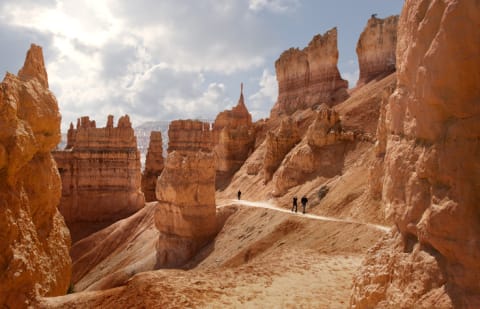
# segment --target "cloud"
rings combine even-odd
[[[359,76],[359,70],[357,69],[358,70],[347,72],[342,72],[341,74],[342,78],[347,80],[349,84],[349,88],[351,88],[355,87],[357,81]]]
[[[253,11],[257,11],[266,10],[278,13],[282,13],[287,11],[296,9],[300,5],[299,0],[249,0],[249,9]]]
[[[260,87],[258,91],[250,96],[249,97],[249,103],[252,115],[254,119],[258,119],[268,117],[269,111],[272,105],[276,102],[278,93],[278,86],[277,81],[275,75],[270,73],[268,69],[264,69],[258,83],[259,87]]]

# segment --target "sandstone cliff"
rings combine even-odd
[[[150,140],[145,162],[145,168],[142,175],[142,190],[145,196],[145,200],[148,202],[156,200],[155,194],[155,190],[157,179],[163,170],[164,166],[163,153],[163,144],[161,132],[157,131],[152,131],[150,135]]]
[[[172,122],[169,129],[169,145],[165,168],[157,182],[156,193],[158,204],[155,215],[155,224],[160,233],[157,249],[157,261],[159,266],[163,267],[180,266],[186,262],[214,237],[216,229],[215,180],[215,159],[212,149],[212,134],[208,123],[190,120],[178,120]]]
[[[233,174],[237,171],[252,152],[255,144],[255,128],[252,122],[251,116],[246,107],[244,102],[243,91],[243,84],[242,84],[240,96],[238,103],[232,110],[226,110],[218,114],[213,125],[213,135],[214,151],[217,163],[216,172],[216,189],[224,188],[227,185]]]
[[[136,146],[136,139],[128,116],[124,116],[119,119],[117,127],[113,126],[113,116],[109,116],[105,128],[96,128],[95,122],[86,117],[79,119],[75,130],[71,125],[68,135],[67,148],[63,151],[57,151],[53,152],[62,180],[62,197],[59,208],[72,234],[72,240],[76,241],[122,218],[127,217],[144,206],[144,196],[140,189],[141,183],[140,156]]]
[[[35,297],[43,295],[51,296],[65,294],[70,283],[71,261],[69,256],[70,236],[64,221],[57,208],[61,193],[61,182],[53,159],[50,152],[60,141],[60,116],[56,99],[48,88],[48,82],[41,47],[32,44],[23,67],[17,76],[7,73],[0,86],[0,275],[0,308],[24,308],[31,306]]]
[[[480,143],[479,75],[480,59],[480,3],[474,0],[458,1],[419,1],[407,0],[399,21],[397,56],[397,86],[386,107],[385,126],[388,132],[384,146],[385,158],[382,197],[388,214],[394,219],[396,226],[391,236],[386,238],[373,248],[356,278],[351,303],[354,308],[388,307],[461,308],[478,308],[480,304],[480,220],[478,209],[480,197]]]
[[[348,95],[346,91],[348,87],[348,82],[342,79],[337,67],[338,58],[337,39],[337,30],[334,28],[321,35],[316,35],[311,41],[305,49],[301,50],[296,48],[292,48],[284,52],[275,63],[279,92],[277,101],[271,112],[271,118],[281,114],[291,114],[297,110],[307,108],[324,103],[331,106],[346,99]]]
[[[367,83],[373,79],[380,79],[390,74],[395,71],[395,56],[397,37],[398,15],[382,19],[373,16],[369,19],[365,28],[360,37],[356,48],[360,69],[360,74],[357,86]]]

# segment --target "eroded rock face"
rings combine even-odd
[[[68,225],[72,234],[72,240],[76,241],[122,218],[129,216],[144,206],[145,200],[140,188],[141,184],[140,157],[136,143],[136,139],[128,115],[119,118],[117,127],[113,127],[113,116],[108,117],[107,126],[103,128],[96,128],[95,122],[86,117],[79,119],[75,130],[71,125],[68,135],[67,148],[63,151],[57,151],[53,153],[62,178],[62,197],[59,209]]]
[[[388,129],[385,157],[385,173],[382,196],[388,214],[394,218],[396,225],[393,240],[386,239],[371,251],[355,281],[351,304],[354,308],[389,307],[440,307],[476,308],[480,307],[480,221],[478,205],[480,198],[480,145],[478,139],[480,135],[480,75],[478,69],[480,65],[480,26],[480,3],[474,0],[460,1],[416,1],[406,0],[399,24],[397,59],[398,86],[386,107],[385,125]],[[422,269],[425,263],[429,263],[428,271],[417,272],[411,270]],[[406,271],[396,271],[400,267]]]
[[[396,59],[395,55],[397,39],[398,15],[388,17],[384,19],[377,18],[373,15],[368,21],[366,26],[360,37],[356,47],[360,68],[360,74],[357,86],[362,85],[376,78],[380,79],[394,72],[395,68]]]
[[[214,151],[217,162],[216,188],[222,188],[226,185],[233,175],[242,165],[251,153],[255,145],[255,128],[252,122],[252,118],[245,105],[243,94],[243,84],[242,86],[240,97],[237,105],[231,110],[226,110],[220,113],[216,118],[213,127],[213,135]]]
[[[273,196],[283,196],[288,189],[303,183],[307,179],[319,176],[330,178],[341,173],[343,166],[343,160],[346,149],[346,144],[354,140],[354,136],[353,132],[344,132],[342,128],[340,118],[337,112],[325,105],[322,105],[316,115],[315,119],[308,129],[304,138],[285,158],[282,164],[273,177],[274,187]]]
[[[37,296],[53,296],[65,294],[70,283],[71,269],[71,260],[69,256],[70,236],[64,221],[57,208],[61,194],[61,180],[50,152],[60,140],[60,124],[61,118],[55,96],[48,90],[48,82],[41,47],[32,44],[31,48],[27,55],[24,66],[19,72],[19,76],[7,73],[0,86],[0,275],[0,306],[7,308],[24,308],[32,304],[32,300]]]
[[[180,266],[196,254],[200,248],[213,239],[216,232],[215,180],[215,157],[212,151],[212,133],[209,128],[209,124],[204,122],[189,120],[178,120],[172,122],[169,129],[169,150],[164,170],[157,181],[156,194],[158,204],[155,215],[155,224],[160,233],[157,249],[157,262],[159,266],[164,267]],[[185,132],[179,132],[179,128],[187,128]]]
[[[291,117],[288,118],[282,121],[280,127],[277,132],[270,131],[267,133],[266,144],[266,148],[263,167],[264,171],[264,179],[265,183],[269,182],[272,179],[273,175],[280,165],[285,156],[301,139],[297,124]]]
[[[157,179],[160,175],[163,170],[164,166],[163,154],[162,137],[161,132],[157,131],[152,131],[150,135],[150,140],[147,154],[146,156],[145,167],[144,171],[142,175],[142,190],[145,196],[145,200],[148,202],[156,200],[155,191]]]
[[[338,58],[337,39],[337,30],[334,28],[321,35],[316,35],[311,41],[305,49],[301,50],[296,48],[292,48],[282,53],[280,57],[275,63],[276,72],[279,90],[278,100],[270,113],[272,117],[283,114],[289,115],[298,110],[307,108],[324,103],[331,106],[346,99],[348,95],[346,91],[348,87],[348,82],[342,79],[337,67]]]

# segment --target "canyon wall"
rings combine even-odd
[[[157,131],[152,131],[150,135],[150,140],[146,157],[145,164],[145,168],[142,175],[142,190],[145,196],[146,202],[155,201],[156,199],[155,195],[155,191],[157,179],[163,170],[164,166],[163,153],[163,144],[161,132]]]
[[[48,88],[48,79],[44,64],[42,48],[32,44],[23,67],[19,72],[18,77],[8,72],[0,85],[0,270],[0,308],[22,308],[31,307],[36,296],[55,296],[65,294],[70,283],[71,269],[71,260],[69,255],[70,243],[70,236],[64,221],[57,208],[61,194],[61,181],[55,163],[50,152],[60,142],[60,123],[61,119],[56,99]]]
[[[240,97],[238,103],[232,110],[226,110],[218,114],[213,125],[213,135],[214,151],[216,158],[217,165],[216,170],[216,188],[219,189],[226,186],[233,175],[242,165],[252,152],[255,145],[255,128],[252,122],[252,118],[245,105],[243,93],[243,85],[242,83]]]
[[[377,18],[373,14],[367,24],[358,41],[356,49],[360,68],[360,74],[357,86],[363,85],[374,79],[380,79],[394,72],[395,70],[395,54],[397,41],[398,15],[388,17],[384,19]]]
[[[156,194],[158,203],[155,215],[155,224],[160,233],[157,248],[157,264],[161,267],[169,267],[180,266],[191,258],[206,244],[214,238],[216,231],[215,178],[215,158],[212,145],[212,132],[208,123],[191,120],[177,120],[171,122],[169,130],[169,141],[168,154],[163,172],[157,181]]]
[[[304,49],[292,48],[282,53],[275,64],[279,93],[277,101],[271,112],[271,118],[283,114],[289,115],[300,109],[304,109],[324,103],[331,106],[344,100],[348,97],[347,90],[348,86],[348,82],[342,79],[337,67],[338,58],[337,39],[337,29],[333,28],[322,35],[316,35]]]
[[[384,120],[385,143],[379,153],[384,152],[384,174],[382,198],[387,214],[395,220],[395,226],[391,234],[371,249],[360,271],[355,279],[351,303],[352,308],[392,307],[401,308],[413,307],[426,308],[480,308],[480,219],[478,203],[480,199],[480,100],[480,57],[480,2],[473,0],[417,1],[407,0],[399,20],[397,55],[397,86],[387,105]]]
[[[113,116],[108,116],[107,125],[103,128],[96,128],[95,122],[86,117],[79,118],[76,128],[70,127],[66,149],[62,151],[53,152],[62,180],[62,196],[59,209],[68,225],[72,235],[72,240],[76,241],[122,218],[129,216],[144,206],[144,196],[140,189],[141,183],[140,158],[136,143],[136,139],[128,115],[119,118],[117,128],[113,123]]]

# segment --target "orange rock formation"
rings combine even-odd
[[[268,131],[266,142],[266,149],[263,162],[264,178],[265,183],[269,182],[272,179],[273,175],[280,165],[285,156],[301,139],[296,122],[290,117],[283,120],[277,132]]]
[[[141,182],[140,157],[136,143],[136,139],[128,116],[124,116],[119,119],[117,127],[113,127],[113,116],[108,116],[106,128],[96,128],[95,121],[91,121],[87,116],[78,120],[76,130],[71,125],[68,135],[67,148],[63,151],[57,151],[53,153],[62,178],[62,197],[59,209],[71,231],[74,242],[122,218],[129,216],[144,206],[144,196],[140,189]]]
[[[231,110],[226,110],[220,113],[216,118],[213,127],[213,133],[214,151],[217,163],[216,182],[216,188],[223,188],[229,181],[233,175],[241,166],[251,153],[255,144],[255,129],[250,114],[245,106],[243,94],[243,84],[242,84],[240,97],[237,105]]]
[[[157,249],[158,265],[163,267],[180,266],[186,262],[214,237],[216,229],[215,180],[215,159],[212,149],[212,132],[208,123],[190,120],[178,120],[171,123],[169,129],[169,143],[168,154],[164,170],[157,181],[156,194],[158,204],[155,215],[155,224],[160,233]]]
[[[382,194],[387,213],[395,220],[396,226],[393,233],[374,247],[363,264],[363,268],[356,278],[351,303],[356,308],[386,307],[461,308],[480,308],[480,221],[478,203],[480,199],[480,143],[480,111],[479,107],[480,89],[480,57],[480,3],[474,0],[456,1],[417,1],[407,0],[400,18],[397,51],[397,86],[386,107],[385,127],[388,133],[385,145],[384,177]]]
[[[43,295],[51,296],[65,294],[70,283],[71,261],[69,256],[70,236],[64,221],[57,208],[61,193],[61,181],[50,151],[60,142],[60,116],[56,99],[49,89],[46,71],[43,62],[43,55],[41,47],[32,44],[26,58],[24,66],[19,72],[18,77],[8,72],[0,85],[0,274],[0,308],[25,308],[31,306],[35,297]]]
[[[357,44],[356,50],[360,67],[360,74],[357,86],[367,83],[373,79],[380,79],[390,74],[395,71],[395,55],[397,40],[398,14],[384,19],[377,18],[373,16],[369,19],[365,28],[361,35]]]
[[[272,117],[282,114],[291,114],[297,110],[303,109],[324,103],[331,106],[349,97],[346,91],[348,87],[348,82],[342,79],[337,67],[338,58],[337,39],[337,31],[334,27],[323,35],[316,35],[311,41],[305,49],[301,50],[297,48],[291,48],[283,53],[275,63],[279,92],[278,99],[271,112]]]
[[[162,137],[161,132],[157,131],[152,131],[150,135],[150,140],[147,154],[146,156],[145,167],[144,171],[142,175],[142,190],[145,196],[145,200],[148,202],[156,200],[155,194],[155,190],[157,179],[160,175],[164,167],[163,152]]]

